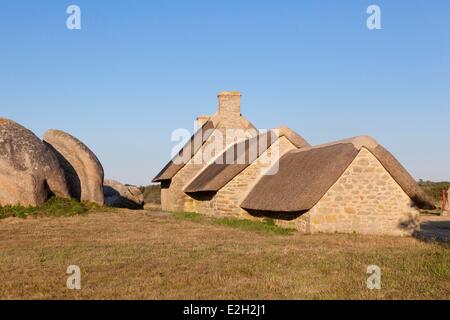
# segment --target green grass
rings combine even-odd
[[[276,225],[273,219],[265,219],[261,221],[250,220],[233,218],[215,218],[207,217],[203,215],[197,213],[185,212],[177,212],[172,214],[176,219],[189,221],[219,225],[243,230],[253,231],[261,233],[265,233],[277,235],[290,235],[294,233],[294,229],[287,228],[283,228]]]
[[[448,281],[450,278],[450,250],[443,250],[437,252],[429,253],[422,263],[421,267],[426,271],[433,275],[437,280],[444,281]],[[450,249],[448,246],[447,249]]]
[[[255,231],[265,233],[270,233],[278,235],[291,235],[295,230],[293,229],[283,228],[276,225],[272,219],[266,219],[262,221],[257,221],[241,219],[227,218],[220,218],[215,221],[217,224],[234,228],[245,230]]]
[[[176,219],[181,220],[195,221],[196,222],[204,221],[207,219],[204,216],[197,213],[183,212],[175,212],[177,213],[173,213],[173,215]]]
[[[39,207],[26,207],[18,205],[14,206],[6,206],[0,207],[0,219],[8,218],[9,217],[26,218],[30,216],[36,217],[37,216],[65,217],[85,214],[89,211],[95,211],[100,209],[104,210],[106,209],[92,203],[80,202],[74,199],[66,199],[54,197],[50,199],[43,205]]]

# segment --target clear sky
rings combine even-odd
[[[103,164],[107,177],[134,184],[147,184],[169,159],[172,147],[178,143],[170,141],[172,130],[179,128],[192,129],[196,115],[215,113],[217,95],[218,91],[239,91],[243,92],[242,113],[259,128],[270,128],[285,124],[305,137],[313,145],[362,134],[371,135],[391,151],[417,179],[450,180],[450,0],[413,1],[349,0],[261,1],[242,0],[212,1],[165,1],[112,0],[44,1],[0,0],[0,116],[13,119],[35,132],[40,138],[48,128],[62,129],[78,137],[93,149]],[[383,30],[367,30],[367,7],[372,4],[380,5]],[[68,30],[66,8],[73,3],[81,7],[81,30]]]

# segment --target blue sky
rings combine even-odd
[[[170,141],[172,130],[179,128],[192,129],[196,115],[215,113],[218,91],[239,91],[243,92],[242,113],[260,129],[287,125],[306,138],[312,145],[362,134],[371,135],[390,150],[417,179],[450,180],[450,0],[412,1],[317,0],[299,1],[195,1],[102,1],[46,1],[0,0],[0,116],[13,119],[35,132],[40,138],[48,128],[62,129],[78,137],[93,149],[103,164],[107,177],[134,184],[147,184],[169,159],[172,147],[178,143]],[[80,5],[82,13],[82,30],[66,29],[66,8],[72,4]],[[382,30],[367,30],[367,6],[379,4],[382,14]]]

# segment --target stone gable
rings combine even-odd
[[[310,233],[327,232],[335,232],[371,234],[406,235],[413,233],[418,224],[419,211],[412,206],[412,201],[371,152],[363,148],[353,162],[340,178],[323,197],[316,206],[310,210]]]

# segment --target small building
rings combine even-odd
[[[233,217],[251,219],[272,218],[279,225],[295,228],[303,233],[335,232],[373,234],[409,235],[419,228],[419,208],[433,208],[432,202],[409,174],[395,158],[372,138],[364,136],[313,147],[299,135],[286,127],[260,132],[240,114],[240,93],[219,93],[219,109],[215,115],[198,117],[200,128],[186,145],[152,181],[161,183],[162,210],[193,212],[220,217]]]

